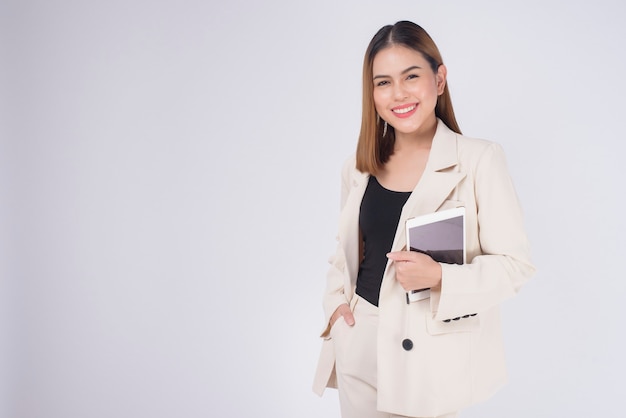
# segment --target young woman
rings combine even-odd
[[[363,109],[361,130],[355,156],[343,168],[341,207],[337,251],[331,259],[323,305],[327,324],[314,390],[321,395],[325,387],[338,387],[342,418],[437,417],[455,417],[460,409],[490,397],[506,380],[499,314],[499,303],[515,294],[534,272],[522,220],[522,215],[501,147],[495,143],[462,136],[455,118],[446,81],[447,71],[436,46],[428,34],[416,24],[404,21],[381,28],[371,41],[365,55],[363,71]],[[410,218],[454,207],[465,207],[467,265],[437,263],[426,254],[405,250],[405,221]],[[407,303],[406,292],[430,287],[430,298]]]

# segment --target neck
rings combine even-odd
[[[433,117],[433,120],[428,123],[421,129],[417,132],[407,134],[396,131],[395,146],[395,151],[402,151],[403,149],[430,148],[437,128],[437,119]]]

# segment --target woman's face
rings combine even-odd
[[[411,136],[431,133],[436,125],[435,107],[439,96],[443,93],[446,77],[446,69],[442,64],[436,73],[432,71],[431,66],[421,53],[403,46],[395,45],[382,50],[374,57],[373,66],[373,97],[376,109],[380,117],[395,128],[397,138],[403,135]]]

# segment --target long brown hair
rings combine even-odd
[[[363,64],[363,92],[361,129],[357,146],[356,157],[356,168],[362,172],[377,174],[393,153],[395,138],[395,130],[389,125],[385,135],[383,135],[384,123],[378,116],[375,107],[373,96],[373,61],[378,52],[393,45],[398,45],[406,47],[421,53],[435,73],[443,62],[441,55],[435,43],[425,30],[417,24],[407,21],[400,21],[393,25],[387,25],[380,29],[372,39],[366,51]],[[438,98],[434,114],[439,118],[452,130],[460,134],[461,132],[455,117],[447,82],[443,92]]]

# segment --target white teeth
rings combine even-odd
[[[407,113],[415,109],[416,106],[414,105],[409,107],[401,109],[394,109],[393,111],[394,113],[403,114]]]

